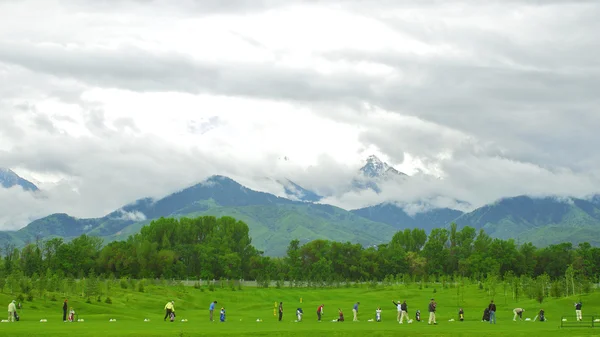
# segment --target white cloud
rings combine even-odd
[[[216,174],[229,175],[254,188],[282,195],[284,187],[272,181],[285,178],[329,197],[325,201],[351,209],[384,201],[427,204],[459,207],[480,205],[498,198],[517,194],[580,196],[597,192],[600,185],[600,155],[595,149],[600,140],[597,132],[600,76],[599,4],[594,1],[446,1],[275,1],[114,1],[31,1],[0,1],[0,167],[9,167],[43,187],[43,199],[15,189],[0,191],[0,228],[18,228],[34,218],[61,211],[79,217],[102,216],[137,198],[162,196]],[[347,186],[364,158],[372,152],[412,177],[402,183],[383,186],[383,193],[349,192]]]
[[[117,219],[124,220],[128,220],[135,221],[137,222],[146,220],[146,216],[142,213],[138,211],[134,212],[127,212],[121,209],[120,211],[119,209],[121,216]]]

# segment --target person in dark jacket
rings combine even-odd
[[[281,301],[279,304],[279,310],[278,308],[279,314],[279,321],[281,321],[283,316],[283,304]]]
[[[464,321],[464,312],[462,308],[460,308],[459,311],[459,319],[460,321]]]
[[[581,310],[582,306],[582,302],[580,301],[576,303],[575,304],[576,315],[577,321],[582,321],[582,314]]]
[[[67,320],[67,314],[68,306],[67,301],[68,303],[67,299],[65,299],[63,305],[62,310],[63,308],[63,322],[66,322]]]
[[[496,309],[496,305],[495,305],[493,300],[492,300],[489,305],[488,307],[490,315],[489,322],[490,320],[490,324],[496,324],[496,314],[495,316]]]
[[[428,324],[437,324],[435,312],[436,312],[437,304],[433,298],[432,298],[430,302],[428,307],[429,311],[429,319]]]

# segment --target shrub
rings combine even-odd
[[[56,302],[57,300],[56,296],[53,294],[50,299],[51,301]]]
[[[98,302],[100,303],[102,300],[101,301],[101,296],[99,295],[98,294],[97,301]]]
[[[21,294],[20,293],[17,297],[17,299],[19,302],[23,302],[24,300],[24,296]]]
[[[32,294],[30,293],[28,293],[27,296],[27,298],[26,298],[28,302],[34,301],[33,300],[34,298]]]
[[[108,304],[112,304],[112,301],[110,297],[108,297],[105,299],[105,303]]]
[[[120,285],[122,289],[126,289],[128,288],[128,284],[126,280],[125,279],[121,279],[120,281]]]
[[[215,287],[214,284],[210,283],[208,287],[209,291],[213,292],[215,291]]]
[[[91,304],[92,303],[90,298],[88,297],[86,301],[86,303]]]
[[[139,292],[143,293],[145,291],[144,287],[143,282],[139,282],[138,289]]]

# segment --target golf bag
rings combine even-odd
[[[485,308],[483,316],[482,321],[489,321],[490,319],[490,312],[489,308]]]
[[[297,315],[297,319],[298,321],[302,321],[302,317],[303,313],[302,308],[298,308],[296,313]]]
[[[225,322],[226,316],[225,310],[223,308],[220,313],[220,320],[221,322]]]
[[[16,311],[14,313],[14,317],[15,321],[19,321],[20,319],[20,318]]]
[[[171,312],[170,317],[170,321],[173,322],[174,322],[176,316],[174,312]]]
[[[421,317],[420,310],[416,310],[415,319],[415,320],[419,322],[421,321]]]

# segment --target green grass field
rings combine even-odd
[[[212,335],[243,336],[386,336],[393,335],[422,336],[555,336],[567,334],[571,336],[587,336],[600,335],[600,328],[577,327],[560,329],[560,317],[567,314],[569,323],[575,321],[573,302],[580,298],[584,304],[583,310],[584,320],[591,322],[591,316],[600,311],[600,297],[597,293],[569,298],[554,299],[548,298],[542,305],[532,300],[521,300],[517,303],[499,289],[495,298],[498,308],[496,325],[481,322],[482,314],[490,299],[489,293],[472,286],[463,289],[464,293],[457,295],[457,288],[439,289],[434,293],[432,287],[420,290],[415,286],[400,286],[376,289],[360,288],[319,289],[297,288],[254,288],[248,287],[234,291],[229,288],[218,288],[214,291],[196,289],[192,287],[147,285],[144,292],[112,288],[110,294],[113,304],[98,302],[94,299],[88,304],[79,296],[69,296],[69,303],[84,322],[62,323],[62,298],[57,297],[58,301],[34,298],[32,302],[24,302],[23,309],[19,311],[22,321],[14,323],[0,323],[0,333],[4,336],[194,336]],[[399,325],[396,321],[396,311],[391,301],[407,299],[410,317],[414,319],[415,310],[420,308],[423,322]],[[516,307],[526,308],[524,318],[534,318],[542,306],[546,310],[547,322],[512,321],[512,310]],[[214,313],[216,322],[208,322],[208,306],[213,299],[219,302],[217,308],[224,306],[227,311],[227,322],[218,322],[218,312]],[[427,325],[427,304],[432,296],[438,301],[437,325]],[[164,322],[164,304],[171,299],[175,300],[177,322]],[[284,317],[281,323],[274,315],[274,303],[284,301]],[[352,305],[360,300],[359,322],[352,322]],[[321,303],[325,304],[323,322],[316,321],[316,309]],[[304,309],[304,322],[295,323],[295,311],[298,306]],[[367,322],[374,318],[377,305],[383,308],[382,322]],[[337,315],[337,307],[344,311],[346,322],[340,323],[331,322]],[[458,322],[457,315],[459,305],[465,310],[465,322]],[[15,297],[2,292],[0,302],[7,304]],[[41,323],[39,319],[47,319],[47,323]],[[117,322],[108,322],[114,317]]]

